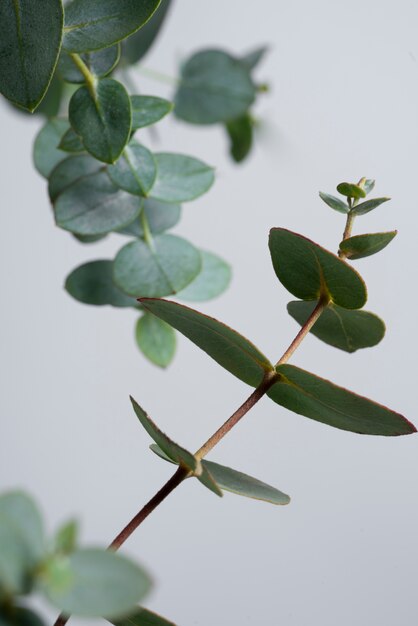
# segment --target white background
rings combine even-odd
[[[369,309],[383,316],[389,328],[383,344],[348,356],[309,337],[291,362],[399,410],[416,423],[416,261],[418,134],[418,4],[407,0],[326,0],[289,2],[221,0],[178,0],[155,50],[146,58],[145,66],[174,75],[180,60],[201,47],[224,47],[237,55],[266,42],[272,48],[257,77],[272,84],[271,93],[261,98],[256,112],[263,121],[255,152],[245,165],[234,167],[227,158],[223,129],[192,127],[169,119],[161,124],[157,145],[145,131],[141,138],[152,148],[192,153],[217,167],[217,183],[207,195],[186,207],[176,232],[230,260],[235,272],[231,289],[220,299],[199,307],[243,332],[273,359],[279,356],[298,329],[284,308],[290,297],[273,274],[266,242],[271,225],[292,228],[335,250],[343,228],[343,217],[325,206],[317,196],[318,189],[333,193],[337,182],[358,180],[363,175],[377,179],[376,195],[390,195],[394,200],[356,222],[355,232],[399,229],[399,236],[383,253],[356,263],[369,285]],[[82,306],[63,291],[64,276],[86,259],[111,258],[124,240],[115,236],[99,244],[84,247],[54,225],[45,185],[31,164],[31,145],[40,121],[12,114],[3,102],[0,109],[1,211],[1,396],[2,433],[0,443],[1,488],[23,487],[34,493],[46,515],[50,531],[71,515],[81,519],[83,543],[105,544],[170,475],[171,468],[148,451],[149,438],[136,421],[127,398],[132,393],[164,430],[185,446],[195,450],[247,396],[250,390],[181,337],[178,355],[167,373],[144,362],[133,342],[134,312]],[[157,582],[147,604],[183,626],[269,625],[292,626],[409,626],[417,623],[418,437],[374,438],[345,433],[295,415],[264,399],[210,456],[272,483],[292,496],[290,507],[275,507],[228,494],[221,500],[192,480],[181,486],[126,544],[125,551],[145,564]],[[135,74],[140,92],[171,96],[170,87]]]

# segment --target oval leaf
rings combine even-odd
[[[135,335],[137,344],[141,351],[151,362],[160,367],[165,368],[170,364],[174,356],[176,348],[176,340],[175,333],[172,327],[152,314],[147,313],[137,321]]]
[[[196,278],[184,289],[178,293],[178,298],[188,301],[204,301],[212,299],[220,295],[228,288],[231,278],[231,267],[219,257],[212,253],[201,250],[202,264],[202,269]]]
[[[151,152],[146,148],[135,141],[131,141],[129,145],[125,148],[121,156],[115,164],[108,167],[108,173],[112,181],[120,188],[132,194],[142,196],[147,196],[154,183],[157,173],[156,162]]]
[[[130,223],[141,213],[141,199],[118,189],[110,180],[106,172],[100,171],[96,173],[78,180],[65,189],[57,198],[54,207],[57,225],[66,230],[83,235],[94,235],[104,234]]]
[[[333,304],[329,304],[312,328],[310,332],[325,343],[350,353],[354,352],[359,349],[377,345],[383,339],[385,332],[385,326],[382,320],[371,312],[344,309]],[[287,305],[288,312],[301,326],[305,323],[317,305],[316,301],[311,302],[293,301]]]
[[[43,98],[51,81],[58,58],[61,45],[63,22],[63,8],[61,0],[1,0],[0,5],[0,91],[3,95],[14,103],[32,112],[36,108]]]
[[[380,198],[376,198],[371,200],[368,200],[362,203],[357,205],[351,209],[351,214],[357,216],[363,215],[373,210],[382,204],[390,200],[390,197],[384,197]]]
[[[84,52],[101,49],[112,45],[126,38],[144,25],[158,7],[160,0],[143,0],[139,2],[130,0],[74,0],[67,5],[65,10],[64,47],[68,50],[74,52]]]
[[[398,436],[416,432],[415,426],[399,414],[381,405],[349,391],[315,375],[291,365],[282,365],[275,368],[281,376],[281,380],[270,388],[267,394],[273,401],[292,411],[336,428],[362,434],[390,436]]]
[[[3,494],[0,498],[0,515],[7,518],[13,525],[16,530],[20,533],[21,541],[25,546],[30,557],[32,566],[38,564],[41,559],[45,556],[46,549],[43,525],[40,513],[33,500],[27,494],[18,491],[14,491]]]
[[[367,300],[367,293],[365,285],[359,274],[346,263],[335,255],[302,236],[282,228],[273,228],[270,232],[269,244],[274,270],[281,283],[294,295],[303,300],[316,300],[322,295],[328,295],[336,305],[349,309],[361,308]]]
[[[170,439],[166,434],[162,432],[145,412],[131,396],[130,399],[136,415],[144,428],[150,436],[163,452],[174,462],[183,466],[193,472],[199,471],[200,463],[193,455]]]
[[[168,323],[192,341],[218,363],[241,380],[255,387],[260,384],[266,373],[274,369],[268,359],[247,339],[229,327],[214,319],[185,306],[166,300],[144,298],[140,300],[144,307]]]
[[[250,115],[247,113],[238,118],[228,121],[225,126],[230,142],[230,153],[235,162],[240,163],[247,157],[251,150],[253,142],[253,121]]]
[[[69,118],[72,126],[76,132],[80,136],[87,151],[99,160],[111,164],[118,159],[129,139],[131,128],[131,112],[130,99],[126,90],[122,84],[112,79],[102,79],[97,83],[94,93],[87,87],[81,87],[73,94],[69,106]]]
[[[201,256],[197,249],[184,239],[170,235],[157,235],[153,240],[153,246],[148,246],[145,242],[140,240],[129,243],[120,250],[115,259],[114,268],[114,278],[117,285],[126,293],[135,297],[150,297],[168,295],[178,292],[191,282],[201,269]]]
[[[192,157],[179,154],[169,153],[159,153],[154,154],[157,164],[157,177],[153,187],[150,193],[151,197],[164,202],[173,203],[184,202],[192,200],[198,197],[204,193],[212,186],[214,179],[214,174],[213,169],[201,161]]]
[[[61,193],[75,183],[86,177],[99,172],[104,167],[101,163],[88,155],[80,155],[66,158],[55,167],[51,173],[49,179],[48,190],[51,201],[54,202]]]
[[[100,78],[109,75],[118,63],[120,56],[120,47],[118,43],[117,45],[95,52],[87,53],[80,55],[82,60],[92,74]],[[63,52],[59,60],[58,70],[63,79],[67,82],[81,84],[85,82],[85,78],[69,55]]]
[[[249,71],[241,61],[220,50],[203,50],[193,55],[183,66],[181,73],[180,84],[175,97],[175,112],[176,116],[186,121],[197,124],[210,124],[229,121],[243,115],[254,102],[256,91]]]
[[[132,118],[132,130],[136,130],[153,124],[157,122],[169,113],[173,109],[173,104],[165,99],[153,96],[131,96]]]
[[[71,296],[80,302],[91,305],[99,305],[97,306],[110,305],[116,307],[131,307],[138,308],[138,304],[136,300],[126,295],[117,288],[113,281],[113,262],[110,260],[98,260],[89,262],[78,267],[70,273],[65,282],[65,289]]]
[[[86,617],[102,617],[106,618],[119,617],[132,611],[150,590],[151,582],[147,574],[130,560],[110,551],[95,549],[83,549],[73,553],[68,557],[59,556],[52,560],[44,574],[43,587],[51,603],[65,613]],[[62,569],[61,576],[53,576],[58,569]]]
[[[125,618],[120,620],[115,620],[111,622],[116,626],[176,626],[173,622],[169,621],[161,616],[142,607],[138,607],[136,611]]]
[[[319,195],[324,202],[333,209],[341,213],[347,214],[350,210],[348,205],[338,198],[329,194],[324,193],[319,191]]]
[[[144,199],[143,204],[143,210],[151,233],[156,234],[162,233],[176,225],[180,219],[181,207],[179,204],[172,204],[164,203],[151,199]],[[144,233],[140,219],[117,231],[120,234],[143,238]]]
[[[47,179],[58,163],[67,158],[67,154],[58,148],[62,136],[67,130],[69,125],[67,120],[59,119],[51,119],[44,125],[37,135],[34,143],[33,156],[35,166],[39,173]]]
[[[341,194],[345,196],[357,199],[364,198],[366,197],[366,190],[361,187],[355,184],[343,182],[337,186],[337,191]]]
[[[344,240],[340,244],[340,249],[346,256],[352,260],[356,260],[362,258],[375,254],[385,248],[393,239],[397,235],[397,230],[383,233],[378,233],[359,235],[354,236]]]

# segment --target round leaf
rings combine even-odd
[[[122,227],[131,222],[141,213],[141,202],[139,198],[118,189],[110,180],[106,172],[100,171],[96,173],[78,180],[69,186],[57,197],[54,207],[57,225],[66,230],[83,235],[96,235],[103,234]]]
[[[55,167],[51,173],[49,179],[48,190],[51,201],[54,202],[58,196],[62,192],[78,181],[92,174],[98,173],[103,166],[100,162],[87,155],[80,155],[66,158]]]
[[[1,0],[0,5],[0,91],[3,95],[14,103],[30,111],[34,110],[42,100],[51,81],[58,58],[61,45],[63,22],[63,8],[61,0]]]
[[[355,309],[360,308],[365,304],[367,297],[366,288],[363,281],[357,272],[335,255],[302,236],[282,228],[273,228],[270,232],[269,245],[274,269],[279,280],[293,295],[304,300],[317,300],[323,295],[330,296],[334,303],[348,309]]]
[[[374,254],[385,248],[393,239],[397,235],[397,230],[383,233],[378,233],[358,235],[346,239],[340,243],[340,249],[346,256],[352,260],[363,258]]]
[[[46,178],[48,178],[53,169],[58,163],[67,158],[67,154],[58,148],[62,136],[67,130],[69,125],[67,120],[59,119],[51,119],[44,125],[37,135],[34,143],[33,156],[35,166],[39,173]]]
[[[140,240],[131,242],[122,248],[117,255],[114,264],[114,278],[117,285],[126,293],[135,297],[157,297],[177,293],[192,281],[197,275],[201,268],[201,256],[197,249],[184,239],[170,235],[158,235],[154,238],[152,247]]]
[[[183,66],[181,73],[180,84],[175,97],[175,114],[180,118],[186,121],[197,124],[210,124],[229,121],[243,115],[254,102],[256,91],[249,72],[244,63],[221,50],[203,50],[193,55]]]
[[[3,494],[0,498],[0,515],[8,518],[21,535],[21,541],[26,547],[31,559],[32,565],[37,564],[45,555],[45,542],[43,525],[40,513],[33,500],[25,492],[14,491]]]
[[[120,55],[120,46],[118,44],[108,48],[80,55],[82,60],[88,68],[90,72],[96,76],[101,78],[111,73],[119,61]],[[64,52],[59,59],[58,71],[66,82],[81,84],[85,82],[85,78],[69,55]]]
[[[149,198],[143,200],[143,210],[151,233],[156,234],[161,233],[171,228],[177,224],[180,218],[181,208],[180,204],[171,204],[160,202]],[[143,238],[144,234],[140,219],[137,219],[127,226],[117,231],[120,234]]]
[[[73,0],[66,7],[65,13],[64,46],[67,50],[74,52],[83,52],[102,49],[123,40],[143,26],[158,7],[160,0],[143,0],[139,1],[125,0]]]
[[[176,346],[176,339],[174,330],[169,325],[152,314],[147,313],[137,320],[135,335],[137,344],[142,353],[154,364],[163,368],[167,367],[171,362],[175,354]]]
[[[158,153],[154,155],[157,163],[157,177],[153,187],[150,192],[150,197],[164,202],[175,203],[190,201],[198,197],[204,193],[212,186],[214,179],[214,174],[213,169],[201,161],[192,157],[179,154],[169,153]]]
[[[202,269],[196,278],[183,290],[178,295],[179,298],[187,301],[204,301],[212,299],[218,296],[226,290],[229,285],[231,278],[231,269],[229,265],[219,257],[212,253],[201,250],[202,262]]]
[[[359,349],[377,345],[383,339],[385,332],[385,326],[382,320],[371,312],[344,309],[333,304],[329,304],[312,328],[310,332],[318,338],[328,344],[350,353],[354,352]],[[295,301],[289,303],[287,307],[289,313],[301,326],[305,323],[317,305],[316,301],[311,302]]]
[[[173,107],[172,103],[164,99],[153,96],[131,96],[132,118],[132,130],[136,130],[153,124],[157,122],[169,113]]]
[[[129,145],[125,148],[121,156],[115,164],[108,167],[108,173],[111,179],[118,187],[127,191],[132,194],[142,196],[147,196],[154,183],[157,172],[155,159],[152,154],[148,149],[132,140]]]
[[[98,260],[89,262],[78,267],[67,277],[65,284],[65,288],[70,295],[77,300],[86,304],[102,306],[103,305],[110,305],[116,307],[133,307],[137,308],[138,304],[136,300],[126,295],[117,288],[113,281],[113,262],[109,260]]]
[[[337,191],[341,194],[345,196],[357,199],[366,197],[366,191],[361,187],[355,184],[343,182],[337,186]]]
[[[96,85],[94,93],[87,87],[81,87],[73,94],[69,106],[69,117],[72,127],[81,138],[87,151],[99,160],[108,163],[113,163],[118,159],[129,139],[131,128],[131,110],[130,99],[126,90],[122,84],[112,79],[102,79]]]

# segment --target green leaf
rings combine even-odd
[[[348,197],[357,199],[366,197],[366,191],[361,187],[355,184],[343,182],[337,186],[337,191],[341,194]]]
[[[51,119],[44,125],[37,135],[34,143],[33,156],[35,166],[39,173],[47,179],[56,165],[68,156],[58,148],[62,136],[67,130],[69,125],[67,120],[59,119]]]
[[[260,62],[268,51],[268,46],[263,46],[258,48],[251,51],[239,59],[241,63],[248,71],[253,71]]]
[[[170,6],[171,0],[162,0],[157,9],[150,19],[141,30],[136,33],[123,42],[123,56],[130,64],[134,64],[144,57],[154,42],[160,30]]]
[[[144,241],[138,240],[127,244],[120,250],[115,259],[114,266],[114,278],[117,285],[126,293],[135,297],[152,297],[173,294],[187,286],[197,275],[201,268],[201,256],[197,249],[184,239],[171,235],[164,234],[155,236],[152,246],[148,246]]]
[[[34,565],[27,543],[22,535],[19,527],[15,525],[13,519],[0,512],[0,598],[10,596],[15,594],[28,592],[32,582],[30,578],[29,572],[33,569]]]
[[[351,392],[328,381],[294,366],[288,365],[280,365],[276,369],[281,376],[280,381],[271,387],[267,394],[275,402],[294,412],[339,429],[345,430],[361,434],[395,436],[416,432],[415,426],[399,414],[379,404]]]
[[[336,197],[319,191],[319,195],[324,202],[333,209],[341,213],[347,214],[350,210],[348,204]]]
[[[237,494],[246,497],[269,502],[278,505],[287,505],[290,501],[290,497],[282,492],[271,486],[248,475],[220,464],[205,460],[202,460],[202,465],[208,469],[211,475],[218,485],[223,489]]]
[[[124,150],[121,156],[115,164],[108,167],[108,173],[112,181],[120,188],[132,194],[142,196],[147,196],[154,183],[157,173],[156,162],[151,152],[142,145],[133,140],[129,144]]]
[[[106,233],[122,227],[130,223],[141,213],[141,199],[120,190],[112,183],[106,172],[100,171],[96,173],[77,180],[58,195],[54,205],[55,214],[57,225],[66,230],[83,235],[97,235]]]
[[[169,325],[152,314],[147,313],[138,320],[135,333],[137,345],[141,351],[151,362],[160,367],[165,368],[170,364],[175,354],[176,346],[176,339],[174,330]]]
[[[235,162],[242,162],[248,155],[251,150],[253,142],[253,121],[251,117],[247,112],[243,115],[227,122],[225,126],[230,142],[230,153]]]
[[[70,273],[65,282],[65,289],[71,296],[80,302],[87,304],[100,306],[109,305],[116,307],[132,307],[137,308],[138,304],[135,299],[126,295],[117,288],[113,281],[113,262],[110,260],[99,260],[86,263],[78,267]]]
[[[130,560],[110,551],[95,549],[85,549],[76,551],[68,557],[57,556],[52,558],[48,569],[44,570],[43,587],[51,603],[65,613],[88,617],[101,617],[108,618],[119,617],[132,611],[148,592],[151,586],[150,580],[147,574]],[[56,576],[57,564],[65,571]]]
[[[40,513],[34,502],[25,492],[13,491],[3,494],[0,498],[0,515],[5,517],[12,522],[13,526],[20,533],[22,541],[27,548],[33,566],[45,556],[45,541],[43,525]]]
[[[175,112],[176,116],[188,122],[198,124],[206,124],[223,123],[241,116],[246,113],[255,100],[256,91],[249,72],[241,60],[234,57],[221,50],[203,50],[193,55],[182,67],[180,82],[175,98]]]
[[[149,435],[167,456],[176,463],[185,467],[192,472],[200,472],[200,462],[189,452],[171,440],[166,434],[162,432],[145,412],[131,396],[130,398],[134,411],[140,422]]]
[[[104,167],[101,163],[88,155],[79,155],[75,156],[67,157],[56,166],[51,173],[49,179],[48,190],[51,201],[54,202],[61,193],[82,179],[98,172]]]
[[[180,219],[181,207],[179,204],[169,204],[146,198],[143,202],[143,210],[151,233],[156,234],[162,233],[176,225]],[[144,232],[140,220],[137,219],[129,225],[117,231],[120,234],[143,238]]]
[[[149,126],[157,122],[167,115],[173,109],[173,104],[167,100],[157,97],[143,95],[145,96],[131,96],[132,118],[132,130],[136,130],[145,127]]]
[[[329,304],[312,328],[310,332],[325,343],[350,353],[354,352],[359,349],[377,345],[383,339],[385,332],[385,326],[382,320],[371,312],[344,309],[333,304]],[[316,301],[311,302],[293,301],[286,306],[290,315],[301,325],[305,323],[317,305]]]
[[[363,258],[375,254],[385,248],[393,239],[396,235],[398,231],[388,231],[390,232],[357,235],[344,240],[340,244],[340,249],[346,256],[352,260]]]
[[[76,547],[78,535],[78,523],[74,520],[70,520],[72,521],[67,522],[59,528],[55,536],[54,543],[54,551],[63,554],[68,554],[74,551]]]
[[[111,622],[116,626],[176,626],[173,622],[169,621],[161,616],[142,607],[138,607],[136,611],[132,614],[125,618],[120,620],[116,620]]]
[[[83,244],[90,244],[95,243],[99,241],[101,241],[106,238],[107,235],[85,235],[73,234],[73,237],[79,242]]]
[[[101,79],[111,73],[118,63],[120,58],[120,46],[118,44],[108,48],[80,55],[82,60],[92,74]],[[85,83],[85,78],[69,55],[63,52],[59,61],[58,70],[65,81],[70,83],[81,84]]]
[[[157,177],[150,194],[152,198],[165,202],[172,203],[176,203],[190,201],[205,193],[212,185],[214,181],[214,170],[198,159],[184,155],[171,153],[154,153],[157,164]]]
[[[87,151],[100,161],[111,164],[118,159],[129,139],[132,119],[130,100],[128,93],[122,84],[112,79],[102,79],[96,84],[94,94],[87,86],[79,88],[73,95],[69,105],[69,117],[72,127],[81,138]]]
[[[51,81],[58,58],[61,45],[63,22],[63,8],[61,0],[3,0],[0,4],[0,91],[3,95],[14,103],[32,112],[39,104],[43,98]]]
[[[375,180],[373,179],[364,179],[362,186],[365,191],[367,195],[374,189],[375,185]]]
[[[104,48],[123,40],[143,26],[153,14],[159,4],[160,0],[143,0],[139,2],[130,0],[74,0],[67,5],[65,10],[64,47],[68,50],[74,52],[85,52]]]
[[[363,215],[373,210],[379,206],[383,203],[388,201],[391,199],[388,197],[381,197],[383,198],[378,198],[366,201],[362,203],[357,205],[351,209],[351,214],[356,216]]]
[[[13,606],[11,607],[4,607],[0,608],[0,626],[45,626],[45,623],[41,617],[28,608]]]
[[[335,304],[348,309],[354,309],[361,308],[367,300],[367,292],[364,283],[359,274],[346,263],[335,255],[302,236],[282,228],[273,228],[270,232],[269,244],[274,270],[281,283],[294,295],[303,300],[316,300],[322,295],[329,295]]]
[[[218,296],[228,288],[231,278],[231,267],[219,257],[210,252],[201,251],[202,263],[202,269],[196,278],[184,289],[178,293],[178,298],[188,301],[204,301],[212,299]]]
[[[140,300],[144,307],[171,325],[203,350],[219,364],[241,380],[255,387],[259,385],[267,372],[272,371],[273,367],[267,358],[250,342],[244,337],[232,329],[217,320],[185,306],[166,300],[144,298]]]
[[[64,134],[59,144],[59,149],[66,152],[75,153],[80,153],[85,151],[85,149],[81,139],[73,129],[69,128]]]

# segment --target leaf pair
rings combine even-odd
[[[154,441],[156,445],[152,445],[151,449],[159,456],[168,461],[181,466],[188,471],[190,476],[194,476],[205,486],[219,496],[223,496],[222,489],[247,497],[267,501],[274,504],[281,505],[288,504],[290,499],[286,494],[250,476],[219,464],[200,459],[171,440],[166,434],[162,432],[132,397],[131,399],[134,411],[143,427]]]

